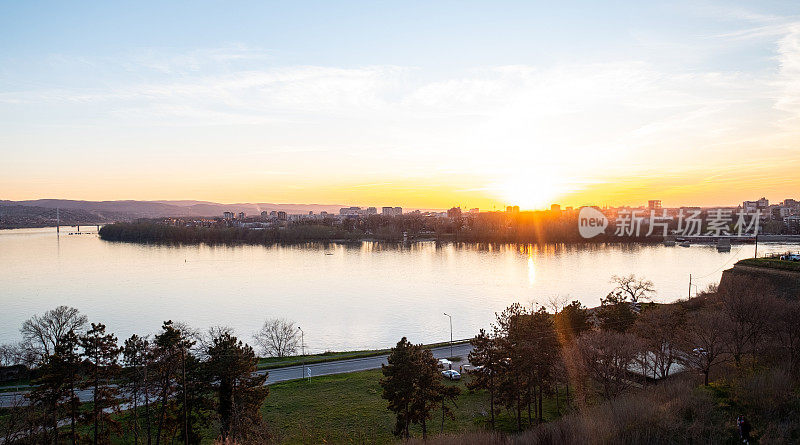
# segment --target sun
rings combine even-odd
[[[517,176],[508,179],[500,183],[498,189],[500,197],[508,205],[517,205],[524,210],[532,210],[547,209],[560,196],[565,192],[559,181],[549,175],[531,172],[530,176]]]

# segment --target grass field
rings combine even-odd
[[[281,443],[383,443],[396,439],[393,435],[394,415],[386,409],[387,403],[381,396],[382,391],[379,382],[381,370],[360,372],[318,377],[309,381],[301,380],[270,385],[270,394],[263,408],[264,418]],[[463,381],[448,383],[460,387],[462,391],[455,409],[455,418],[445,418],[444,432],[473,431],[484,428],[488,425],[489,408],[488,394],[484,391],[470,392]],[[503,411],[498,417],[498,428],[510,432],[515,429],[515,419],[512,413]],[[545,420],[557,417],[555,399],[547,399],[544,404]],[[441,411],[435,414],[428,427],[430,434],[438,434],[441,429]],[[421,429],[415,425],[412,429],[412,435],[421,437]]]
[[[762,267],[782,270],[795,271],[800,272],[800,262],[787,261],[778,259],[768,258],[752,258],[748,259],[740,260],[737,264],[749,266]]]
[[[387,402],[381,396],[382,390],[379,383],[382,374],[379,369],[361,372],[315,377],[310,380],[296,380],[270,385],[270,393],[262,407],[262,412],[268,427],[279,443],[295,444],[300,443],[386,443],[398,440],[392,435],[394,416],[387,408]],[[454,409],[454,418],[446,417],[443,430],[447,433],[475,431],[488,428],[489,418],[489,397],[486,391],[469,391],[465,385],[468,375],[463,381],[446,383],[457,386],[463,390]],[[514,432],[516,428],[516,421],[513,413],[497,407],[496,418],[498,431]],[[217,425],[213,422],[208,425],[196,427],[204,434],[203,443],[212,443],[217,433]],[[544,403],[545,420],[552,420],[558,417],[555,398],[547,398]],[[436,411],[428,425],[429,434],[433,436],[440,433],[442,425],[441,411]],[[132,438],[121,424],[122,430],[115,431],[112,444],[132,443]],[[411,430],[412,437],[421,437],[421,427],[414,425]],[[80,428],[85,435],[90,434],[90,427],[85,425]],[[113,416],[122,422],[126,413]],[[523,413],[523,427],[527,427],[527,415]],[[0,409],[0,419],[6,414]],[[562,411],[564,398],[562,393],[561,402]],[[89,409],[90,404],[85,404],[84,409]]]

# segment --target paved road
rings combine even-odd
[[[311,371],[311,377],[376,369],[380,368],[382,364],[387,364],[388,353],[386,355],[321,363],[306,365]],[[269,374],[267,380],[267,384],[277,383],[278,382],[303,378],[303,371],[302,366],[290,366],[292,367],[279,368],[268,370]],[[463,357],[463,361],[457,365],[466,364],[466,357],[472,349],[471,344],[459,344],[453,346],[453,356]],[[431,349],[434,355],[437,359],[450,357],[450,346]]]
[[[376,369],[387,363],[388,354],[385,355],[363,358],[334,361],[330,362],[305,365],[310,371],[311,377]],[[270,384],[290,380],[304,378],[302,365],[273,369],[266,371],[259,371],[259,373],[269,372],[266,384]],[[5,408],[27,403],[25,396],[29,391],[17,391],[0,393],[0,408]],[[452,347],[452,355],[464,358],[458,365],[466,363],[466,357],[472,348],[470,344],[457,344]],[[451,356],[449,346],[431,349],[437,359]],[[92,401],[92,390],[81,390],[76,393],[82,402]]]

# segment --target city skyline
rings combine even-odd
[[[445,209],[455,205],[489,210],[517,204],[524,209],[543,209],[551,205],[639,205],[656,196],[667,206],[733,205],[763,196],[775,202],[794,195],[800,158],[800,6],[784,2],[680,2],[667,5],[624,2],[600,9],[585,3],[557,6],[544,3],[363,5],[355,3],[241,4],[236,8],[210,3],[160,5],[144,3],[134,11],[115,5],[64,5],[54,2],[47,5],[2,5],[0,58],[1,198],[11,200],[54,198],[86,200],[205,200],[219,202],[263,202],[371,205],[383,203],[410,208]]]

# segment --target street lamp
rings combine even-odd
[[[446,313],[444,313],[444,315],[449,317],[450,325],[450,357],[452,360],[453,356],[453,345],[452,316]]]
[[[305,356],[304,345],[304,332],[298,325],[298,329],[301,333],[301,347],[302,355],[301,364],[302,378],[305,378],[305,372],[306,374],[304,360]]]
[[[301,333],[301,349],[303,357],[305,355],[304,346],[304,333],[302,329],[298,325],[298,329]]]

